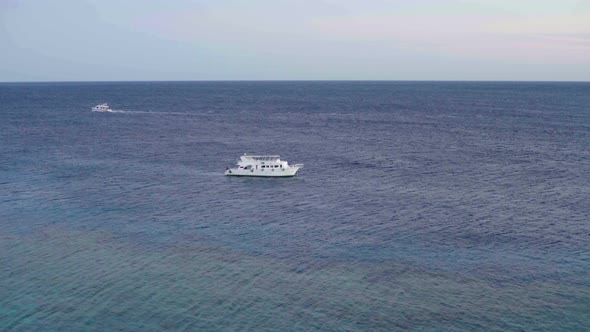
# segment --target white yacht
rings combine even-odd
[[[253,155],[244,154],[240,158],[235,168],[227,168],[224,175],[231,176],[248,176],[271,177],[290,177],[295,175],[299,169],[303,167],[303,164],[289,165],[287,161],[282,161],[279,155]]]
[[[113,112],[113,111],[109,106],[107,103],[102,103],[104,104],[100,104],[92,108],[92,111],[99,112]]]

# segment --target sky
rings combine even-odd
[[[232,80],[499,80],[522,81],[590,81],[590,0],[253,0],[0,0],[0,82],[43,81]]]

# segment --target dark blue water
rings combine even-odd
[[[425,330],[570,331],[590,330],[590,83],[352,82],[173,82],[169,83],[84,83],[0,84],[0,330],[19,331],[156,331],[160,330],[309,331]],[[291,163],[306,163],[297,177],[285,179],[231,178],[222,174],[243,152],[279,154]],[[90,113],[90,107],[107,100],[118,113]]]

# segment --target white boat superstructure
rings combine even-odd
[[[295,175],[299,169],[303,167],[303,164],[289,165],[287,161],[282,161],[279,155],[253,155],[243,154],[237,163],[237,167],[233,168],[227,168],[224,175],[231,176],[248,176],[271,177],[290,177]]]
[[[99,112],[111,112],[113,111],[109,106],[107,103],[102,103],[104,104],[100,104],[92,108],[92,111]]]

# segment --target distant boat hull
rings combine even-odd
[[[113,112],[113,110],[109,107],[107,103],[103,103],[96,106],[91,109],[94,112]]]

